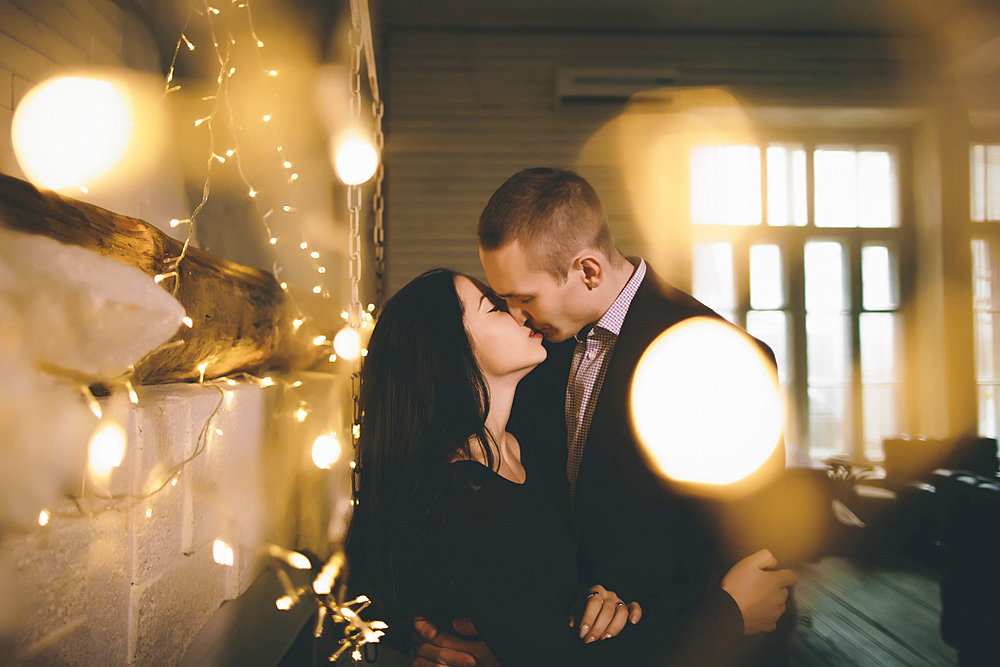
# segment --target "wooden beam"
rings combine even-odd
[[[197,380],[202,375],[198,366],[206,362],[205,379],[241,372],[258,374],[267,370],[288,370],[308,367],[323,355],[324,350],[313,345],[310,332],[292,325],[299,313],[271,274],[214,256],[195,248],[189,248],[181,266],[175,295],[194,324],[191,328],[182,326],[170,342],[139,361],[132,381],[147,384]],[[23,232],[43,235],[61,242],[86,248],[133,266],[152,276],[169,273],[172,261],[180,255],[183,245],[142,220],[116,214],[94,205],[39,190],[28,183],[0,173],[0,226]],[[167,277],[160,286],[173,293],[177,278]]]

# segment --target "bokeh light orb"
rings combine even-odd
[[[129,96],[125,89],[103,80],[74,77],[66,77],[50,80],[32,89],[18,106],[12,121],[12,138],[15,155],[27,178],[37,186],[54,190],[82,183],[113,170],[122,160],[132,134],[133,118]]]
[[[630,397],[634,427],[653,467],[674,482],[721,486],[744,480],[762,466],[779,442],[782,420],[781,402],[773,368],[752,339],[723,320],[698,316],[684,321],[662,333],[643,354],[634,377]]]
[[[361,340],[360,335],[356,329],[350,326],[345,326],[334,337],[333,345],[336,355],[344,359],[351,360],[357,359],[361,353]]]
[[[127,438],[124,429],[117,423],[111,422],[101,424],[91,439],[89,451],[89,468],[96,477],[103,478],[110,474],[111,470],[121,465],[125,453]]]
[[[378,165],[378,154],[370,143],[359,137],[351,137],[341,142],[336,149],[334,161],[337,174],[341,181],[348,185],[358,185],[367,181],[374,175]]]
[[[317,437],[314,442],[312,449],[312,460],[317,467],[323,469],[329,469],[338,460],[341,453],[341,447],[335,435],[331,434],[325,434]]]

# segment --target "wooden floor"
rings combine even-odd
[[[938,583],[931,577],[916,571],[871,565],[830,557],[817,563],[795,568],[800,582],[794,587],[799,619],[790,647],[791,667],[897,667],[901,666],[930,667],[957,665],[956,651],[941,641],[939,628],[940,602]]]

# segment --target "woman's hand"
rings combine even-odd
[[[641,618],[642,612],[640,605],[636,602],[632,602],[626,605],[614,592],[606,590],[602,585],[595,585],[589,589],[589,594],[584,603],[584,607],[579,626],[579,635],[587,643],[616,636],[625,627],[626,621],[636,625]],[[576,627],[576,617],[570,616],[570,627]]]

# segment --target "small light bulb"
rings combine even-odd
[[[263,47],[264,45],[262,41],[260,40],[257,41],[257,46],[259,47]],[[245,5],[240,5],[240,7],[243,7]]]
[[[182,34],[181,38],[185,43],[189,49],[190,51],[194,51],[195,47],[186,36]]]
[[[185,316],[182,320],[183,323],[189,328],[193,328],[193,321],[191,317],[187,316]]]
[[[159,275],[154,276],[154,281],[156,284],[160,284],[165,278],[166,276],[161,274],[157,274]]]
[[[274,237],[269,238],[270,244],[274,245],[277,243],[277,239]]]
[[[212,14],[217,15],[221,12],[217,9],[217,8],[209,6],[208,9]]]
[[[275,70],[271,70],[267,73],[272,77],[277,76],[278,72]]]
[[[281,282],[280,285],[281,289],[286,290],[287,288],[288,287],[286,282]]]
[[[323,344],[327,341],[327,337],[324,335],[321,335],[314,337],[313,342],[314,346],[319,346]]]
[[[303,323],[303,319],[297,319],[293,320],[293,328],[297,330]]]
[[[234,564],[234,554],[233,549],[222,540],[216,539],[213,544],[213,558],[215,562],[222,565],[231,566]]]
[[[296,173],[292,173],[290,177],[290,181],[294,181],[298,179],[299,175]]]
[[[126,435],[124,429],[116,423],[111,422],[101,426],[91,439],[89,455],[89,468],[95,475],[104,476],[110,474],[111,469],[120,466],[124,457],[126,446]]]
[[[171,480],[170,485],[175,488],[178,482],[178,477],[176,476]]]
[[[368,353],[368,351],[366,348],[361,350],[361,355],[362,357],[366,357]]]
[[[286,160],[283,164],[285,168],[289,168],[292,166],[291,162],[287,161]]]
[[[296,381],[292,383],[292,387],[300,387],[302,384],[302,382],[300,381]]]
[[[273,386],[274,382],[272,378],[268,376],[269,377],[264,377],[261,381],[261,385],[264,387]]]
[[[271,115],[269,114],[265,114],[263,117],[263,121],[266,122],[267,122],[271,119]]]
[[[292,207],[290,206],[284,206],[283,209],[286,212],[292,212],[296,210]]]
[[[318,294],[322,291],[322,289],[320,285],[316,285],[313,289],[313,293]]]
[[[151,508],[147,508],[145,512],[146,519],[147,518],[151,518],[152,512]]]
[[[359,137],[353,137],[347,139],[340,144],[335,151],[334,162],[337,174],[343,183],[349,185],[359,185],[370,179],[374,174],[378,165],[378,154],[369,142]]]
[[[375,308],[375,307],[374,303],[369,303],[367,307],[368,312],[373,312]]]
[[[275,601],[275,605],[277,609],[284,611],[288,610],[292,607],[293,603],[292,599],[286,595],[281,597],[280,597]]]
[[[226,155],[227,157],[231,157],[234,153],[234,149],[230,149],[226,151]]]
[[[300,249],[304,249],[303,250],[308,248],[308,243],[304,241],[300,243]]]
[[[231,378],[227,378],[226,381],[229,386],[234,386],[236,385],[236,381],[235,380]]]
[[[305,420],[309,413],[303,408],[299,408],[296,412],[296,417],[297,421],[302,422]]]
[[[251,188],[248,193],[251,198],[255,197],[257,193],[253,188]]]
[[[337,357],[336,354],[331,354],[328,359],[328,361],[332,363],[337,361]]]
[[[325,435],[321,435],[315,439],[312,450],[312,458],[315,465],[322,469],[329,469],[337,460],[341,453],[341,447],[334,433]]]
[[[326,270],[327,269],[323,266],[319,266],[317,269],[317,272],[321,274],[325,274]]]
[[[171,229],[176,227],[180,224],[180,220],[176,219],[172,219],[169,224],[170,224]]]
[[[224,435],[224,433],[221,429],[217,428],[216,427],[215,432],[216,434],[222,436],[220,435]]]
[[[314,259],[318,259],[319,257],[319,253],[316,251],[314,251],[310,253],[310,256]]]
[[[50,518],[50,514],[47,510],[43,509],[40,513],[38,518],[38,522],[40,526],[45,526],[49,524]]]

